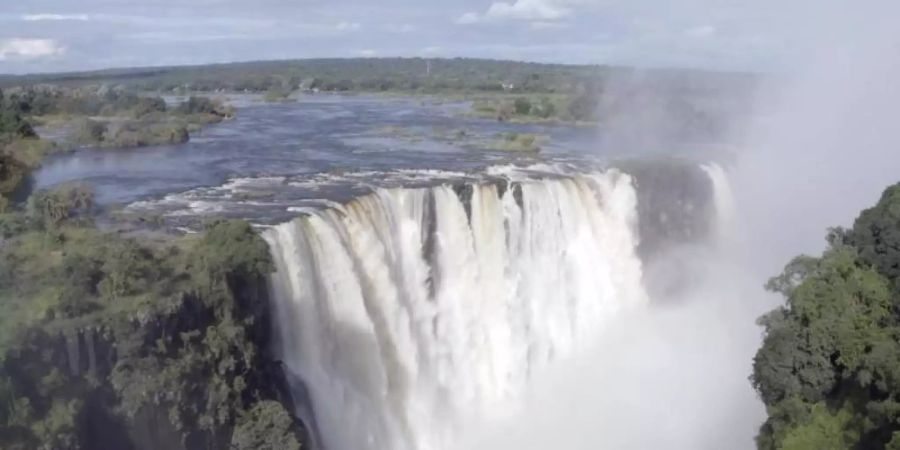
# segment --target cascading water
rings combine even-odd
[[[466,429],[464,450],[501,449],[534,450],[661,449],[684,450],[754,448],[754,438],[766,412],[747,378],[754,354],[760,346],[761,334],[753,319],[775,306],[759,300],[759,278],[748,271],[740,253],[720,245],[717,238],[723,234],[718,224],[734,223],[727,208],[730,204],[727,173],[716,166],[674,166],[664,161],[659,165],[633,170],[640,202],[642,229],[657,235],[656,246],[647,250],[644,257],[644,283],[653,296],[646,306],[624,310],[602,327],[600,334],[571,357],[555,362],[531,379],[516,415],[505,420],[481,421]],[[645,228],[646,223],[656,220],[652,227]],[[674,227],[667,235],[665,226]],[[665,277],[672,283],[659,283]]]
[[[737,209],[734,203],[734,197],[728,176],[723,167],[714,163],[700,165],[709,178],[712,185],[713,199],[716,213],[714,226],[716,237],[720,244],[725,243],[731,239],[730,234],[735,231],[735,220],[737,213]]]
[[[264,236],[270,244],[277,269],[270,282],[276,310],[280,355],[290,375],[303,383],[293,387],[313,404],[315,426],[323,446],[330,450],[427,450],[451,447],[454,425],[461,414],[477,414],[520,393],[535,370],[577,349],[621,309],[646,302],[638,255],[636,194],[631,177],[615,170],[600,173],[556,179],[524,180],[506,185],[472,183],[459,190],[447,185],[414,189],[381,189],[339,208],[323,209],[267,231]]]

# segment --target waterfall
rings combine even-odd
[[[602,173],[501,183],[404,189],[380,189],[340,207],[319,210],[265,231],[277,269],[271,280],[281,361],[313,407],[316,432],[327,450],[436,450],[452,447],[455,424],[462,415],[475,414],[516,397],[524,389],[533,373],[554,360],[573,354],[622,309],[645,302],[641,263],[637,256],[637,200],[631,177],[612,169]]]
[[[718,164],[714,163],[708,163],[700,166],[709,178],[712,185],[713,201],[715,208],[715,217],[713,225],[715,237],[719,244],[727,243],[732,237],[735,226],[735,219],[737,212],[734,197],[728,175],[724,169]]]

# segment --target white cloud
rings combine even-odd
[[[51,39],[30,39],[14,38],[12,39],[0,40],[0,61],[13,58],[24,59],[31,59],[49,56],[59,55],[65,53],[65,48],[56,41]]]
[[[566,5],[561,2],[550,0],[518,0],[514,3],[499,2],[492,4],[486,14],[487,18],[507,19],[548,21],[557,20],[569,15],[571,11]]]
[[[22,20],[27,21],[86,21],[90,20],[90,16],[86,14],[55,14],[42,13],[38,14],[28,14],[21,16]]]
[[[702,25],[685,30],[684,34],[690,37],[703,38],[714,36],[718,32],[717,28],[711,25]]]
[[[472,12],[464,14],[456,20],[456,23],[464,25],[473,24],[480,22],[482,18],[480,14]]]
[[[797,22],[810,13],[808,9],[790,5],[787,12],[780,11],[775,0],[752,3],[715,0],[683,0],[673,9],[656,0],[471,0],[464,2],[400,2],[384,8],[353,0],[337,5],[312,1],[308,8],[282,0],[259,0],[269,8],[228,0],[154,0],[138,10],[121,0],[19,0],[23,8],[0,14],[0,41],[9,38],[52,38],[69,47],[67,55],[78,51],[76,55],[45,57],[47,71],[101,66],[171,62],[176,58],[195,63],[225,60],[342,55],[357,55],[360,49],[376,48],[380,55],[421,55],[425,46],[442,46],[441,55],[516,58],[555,62],[601,62],[644,65],[674,65],[683,63],[714,68],[768,68],[791,58],[784,54],[803,52],[791,43],[813,33],[811,20]],[[33,65],[16,51],[5,50],[1,72],[33,71]],[[548,46],[527,51],[482,48],[483,43],[507,40],[519,46]],[[478,35],[459,35],[462,24],[482,29]],[[593,44],[589,50],[570,45],[580,43]],[[221,3],[222,7],[204,8],[212,2]],[[58,5],[54,7],[26,6],[31,4]],[[59,6],[73,4],[80,9]],[[810,21],[810,26],[796,26]]]
[[[385,30],[393,33],[404,34],[415,32],[418,28],[416,26],[409,24],[401,24],[397,25],[390,25],[385,28]]]
[[[361,24],[354,22],[349,22],[343,21],[336,24],[335,28],[340,31],[356,31],[361,28]]]
[[[165,44],[187,42],[214,42],[234,40],[244,40],[253,39],[255,35],[237,33],[217,34],[195,33],[191,34],[162,31],[151,31],[147,32],[141,32],[123,35],[120,37],[151,44]]]
[[[530,23],[531,29],[537,30],[556,29],[563,28],[566,26],[566,22],[543,21],[538,21]]]
[[[472,24],[482,22],[517,20],[533,22],[553,22],[567,17],[572,14],[574,5],[581,2],[574,0],[516,0],[512,2],[494,2],[484,14],[469,12],[460,17],[456,22],[460,24]]]
[[[363,57],[373,57],[377,55],[379,53],[375,50],[371,49],[365,49],[360,51],[359,50],[359,55]]]

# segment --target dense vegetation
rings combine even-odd
[[[32,195],[26,210],[0,215],[0,399],[0,449],[298,449],[300,440],[299,425],[282,405],[280,369],[264,358],[270,332],[265,277],[272,269],[267,246],[244,221],[216,222],[200,236],[179,238],[142,233],[129,236],[100,231],[91,224],[92,197],[86,189],[71,186]]]
[[[65,140],[67,144],[81,146],[124,148],[184,143],[189,139],[189,132],[198,130],[202,125],[219,122],[233,114],[233,110],[218,102],[205,97],[191,97],[180,105],[170,108],[162,98],[156,96],[140,95],[121,86],[112,88],[105,85],[94,85],[74,88],[54,85],[35,85],[8,90],[19,106],[22,113],[29,115],[37,122],[50,128],[74,129]]]
[[[62,144],[96,147],[113,147],[120,148],[183,143],[189,139],[189,126],[221,121],[229,113],[223,107],[199,112],[180,107],[170,111],[162,97],[142,96],[121,87],[111,88],[105,85],[99,85],[74,88],[51,85],[38,85],[7,89],[7,96],[14,110],[37,124],[52,128],[73,129]],[[30,159],[41,159],[32,155]],[[32,137],[36,137],[32,129]]]
[[[122,87],[112,88],[103,85],[72,88],[48,85],[37,85],[0,90],[0,213],[5,212],[14,202],[27,196],[29,188],[29,174],[48,154],[68,150],[76,146],[121,148],[184,143],[189,139],[190,133],[204,125],[218,122],[233,115],[233,109],[218,101],[203,97],[191,97],[179,105],[170,108],[161,97],[139,95]],[[41,139],[34,125],[65,129],[65,133],[53,141]]]
[[[11,205],[18,193],[23,189],[28,179],[30,166],[35,165],[35,159],[40,160],[43,156],[43,150],[40,145],[35,145],[38,141],[37,136],[31,124],[26,118],[20,102],[14,97],[7,96],[4,92],[0,90],[0,213],[6,211]],[[40,153],[37,158],[22,157],[28,153]]]
[[[299,449],[299,425],[284,407],[289,401],[280,394],[282,372],[265,358],[270,328],[264,278],[272,269],[267,246],[245,222],[217,222],[201,235],[181,238],[144,232],[126,235],[93,227],[94,200],[91,191],[80,185],[68,185],[28,195],[30,172],[55,145],[39,140],[31,121],[61,115],[78,117],[82,122],[78,135],[86,144],[96,145],[121,139],[125,132],[140,140],[174,114],[198,122],[212,121],[226,114],[219,103],[197,96],[170,110],[160,98],[143,97],[118,89],[91,88],[65,89],[48,86],[10,90],[0,94],[0,311],[0,448],[9,449],[282,449]],[[130,127],[131,120],[139,120],[141,127]]]
[[[492,150],[519,152],[529,152],[533,153],[541,151],[541,144],[550,138],[547,136],[524,133],[505,133],[494,142],[489,144],[488,148]]]
[[[380,59],[323,59],[219,64],[199,66],[109,70],[105,71],[0,78],[0,86],[51,83],[62,86],[79,86],[109,84],[145,91],[177,93],[230,91],[261,93],[269,101],[282,101],[293,91],[324,92],[373,92],[451,96],[473,101],[474,114],[501,120],[530,121],[600,122],[622,120],[615,125],[630,124],[644,133],[647,115],[664,115],[670,125],[669,134],[720,132],[729,118],[745,109],[756,78],[746,74],[672,70],[643,70],[606,66],[582,66],[471,59],[384,58]]]
[[[785,296],[787,303],[759,320],[766,330],[765,342],[755,358],[752,380],[767,407],[769,417],[758,435],[758,447],[768,449],[900,449],[900,188],[899,184],[888,188],[876,206],[863,212],[850,230],[835,229],[828,235],[829,247],[821,257],[800,256],[789,263],[782,274],[769,281],[768,288]]]
[[[361,59],[319,59],[272,61],[151,68],[118,69],[90,72],[0,77],[0,86],[49,83],[75,86],[107,83],[157,91],[213,91],[217,90],[261,92],[286,88],[317,89],[325,91],[457,91],[461,90],[531,92],[551,93],[586,87],[582,82],[633,73],[635,69],[608,66],[545,64],[481,59],[365,58]],[[751,75],[667,69],[647,71],[650,76],[683,85],[693,91],[707,90],[734,91],[753,82]]]
[[[504,84],[524,92],[553,92],[566,89],[575,79],[595,77],[598,73],[619,69],[596,66],[575,66],[467,59],[386,58],[382,59],[330,59],[256,62],[173,67],[124,69],[79,73],[0,77],[0,86],[48,83],[73,86],[105,83],[126,85],[152,91],[213,91],[217,90],[262,92],[287,88],[317,89],[323,91],[427,91],[432,92],[465,90],[504,91]]]

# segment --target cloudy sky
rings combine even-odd
[[[416,0],[61,0],[6,0],[0,11],[0,73],[17,73],[288,58],[380,56],[482,57],[550,62],[615,64],[748,70],[767,70],[780,67],[801,51],[811,24],[828,20],[815,13],[830,3],[851,3],[838,0],[755,0],[460,0],[456,1]]]

